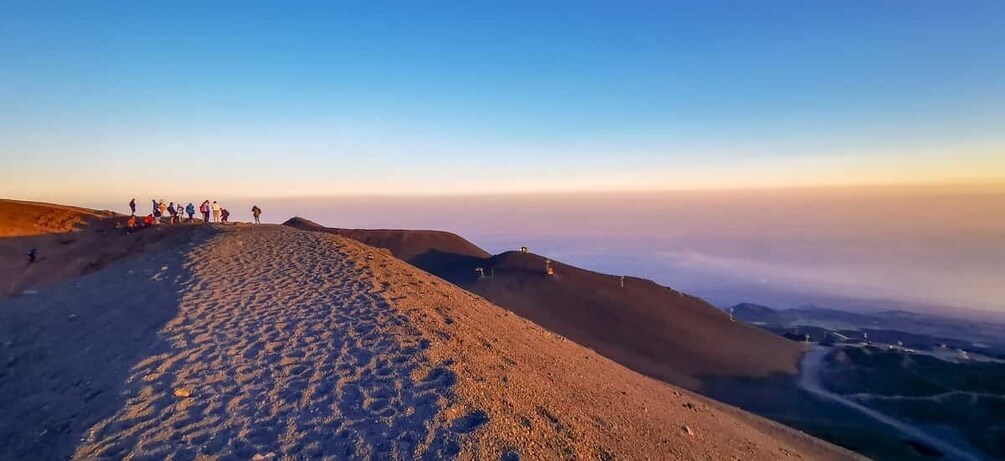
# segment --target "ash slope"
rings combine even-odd
[[[127,217],[110,212],[36,202],[17,201],[0,199],[0,299],[94,272],[140,255],[158,253],[191,241],[197,233],[205,231],[198,226],[158,226],[128,235],[123,228]],[[25,252],[36,247],[38,254],[37,262],[29,264]]]
[[[775,374],[796,375],[803,350],[800,345],[741,322],[732,322],[726,314],[703,300],[643,279],[627,277],[623,288],[618,277],[589,271],[554,261],[556,276],[548,277],[544,274],[545,258],[539,255],[510,252],[492,256],[459,236],[442,232],[398,230],[371,230],[326,228],[301,218],[294,218],[284,224],[300,229],[324,232],[350,237],[376,247],[388,249],[396,256],[485,298],[492,302],[643,374],[691,389],[701,389],[703,379],[715,377],[760,378]],[[492,275],[492,279],[480,279],[474,274],[477,267]]]
[[[38,294],[0,300],[0,335],[9,358],[0,389],[0,411],[17,417],[0,427],[2,457],[60,457],[72,452],[79,458],[134,455],[192,457],[202,454],[244,458],[258,454],[282,456],[497,457],[511,452],[530,458],[567,456],[777,459],[791,454],[817,459],[849,458],[852,454],[767,421],[639,375],[374,248],[344,238],[274,226],[230,226],[201,241],[173,247],[170,252],[146,254],[84,276],[41,288]],[[182,387],[191,389],[193,397],[178,399],[171,392]]]

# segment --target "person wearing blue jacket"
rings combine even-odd
[[[188,221],[190,222],[194,219],[195,209],[194,204],[190,202],[186,207],[185,210],[188,215]]]

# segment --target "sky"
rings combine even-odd
[[[494,252],[527,245],[551,257],[597,270],[648,277],[726,305],[743,300],[785,306],[864,299],[1005,311],[1005,293],[997,275],[1005,272],[1005,10],[1002,0],[692,1],[378,2],[34,1],[0,1],[0,197],[57,202],[124,211],[129,198],[193,202],[217,198],[245,221],[252,202],[262,205],[271,223],[299,214],[331,226],[452,229]]]
[[[0,8],[0,196],[66,202],[190,194],[243,197],[374,195],[431,195],[774,188],[832,185],[1005,184],[1005,3],[998,1],[708,1],[444,2],[435,6],[422,2],[79,2],[6,0]]]

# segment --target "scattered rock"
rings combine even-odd
[[[180,399],[189,398],[192,396],[192,390],[189,388],[176,388],[173,393],[175,397]]]
[[[68,320],[73,321],[77,319],[79,317],[75,314],[72,313],[68,315]]]
[[[693,430],[687,425],[683,425],[682,428],[687,435],[693,437],[694,437],[695,434]]]

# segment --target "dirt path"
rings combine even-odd
[[[248,459],[257,454],[347,458],[411,458],[419,455],[438,456],[457,451],[458,443],[435,419],[456,378],[448,369],[431,368],[420,351],[429,345],[409,322],[372,291],[372,276],[356,267],[337,242],[308,233],[272,226],[227,232],[190,254],[194,280],[181,300],[178,314],[162,331],[171,348],[134,366],[126,388],[127,404],[113,416],[94,426],[76,452],[77,458],[138,456],[153,459],[190,459],[197,454]],[[194,396],[182,400],[172,395],[175,388],[190,388]]]

